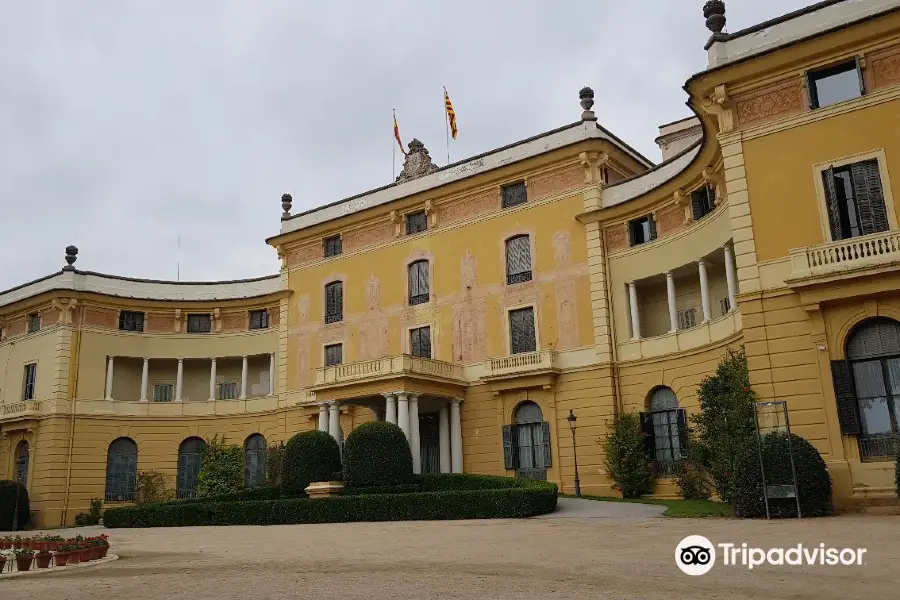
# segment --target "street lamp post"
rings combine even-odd
[[[572,432],[573,442],[574,471],[575,475],[574,484],[575,482],[575,493],[576,497],[581,498],[580,478],[579,477],[577,459],[577,450],[575,434],[576,430],[576,422],[577,418],[571,408],[567,418]]]

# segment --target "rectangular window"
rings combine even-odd
[[[530,246],[530,236],[526,235],[520,235],[506,240],[506,257],[507,285],[512,285],[525,282],[532,280],[532,272]]]
[[[678,312],[678,324],[679,330],[688,329],[696,326],[696,319],[697,309],[692,308]]]
[[[431,358],[431,344],[430,327],[426,326],[410,330],[410,355],[419,357]]]
[[[211,332],[211,316],[208,314],[189,314],[187,317],[187,333],[207,333]]]
[[[28,333],[31,333],[39,331],[41,327],[41,319],[39,314],[35,313],[36,314],[29,315],[28,319],[27,330]]]
[[[812,109],[822,108],[833,104],[865,95],[865,87],[858,59],[854,59],[836,66],[808,72],[808,87],[810,95],[810,105]]]
[[[657,235],[655,222],[651,215],[629,221],[629,231],[630,245],[634,246],[647,243],[656,239]]]
[[[323,243],[324,247],[324,257],[331,257],[340,255],[342,252],[342,238],[338,235],[326,238],[325,238]]]
[[[527,190],[525,182],[519,182],[514,184],[509,185],[502,187],[502,208],[508,208],[522,204],[527,203]]]
[[[708,185],[696,191],[691,194],[692,213],[694,221],[698,221],[715,209],[715,189]]]
[[[119,330],[127,331],[142,332],[144,329],[144,320],[145,316],[143,312],[127,311],[121,311],[119,321]]]
[[[174,384],[168,383],[156,383],[154,385],[153,394],[154,402],[172,402],[174,395]]]
[[[822,172],[829,222],[832,239],[836,241],[886,231],[889,227],[878,162],[874,159],[839,167],[832,167]]]
[[[342,321],[343,317],[343,287],[342,282],[338,281],[327,284],[325,288],[325,305],[326,303],[325,320],[326,324],[338,322]]]
[[[408,272],[409,298],[409,305],[412,306],[420,304],[428,303],[430,299],[429,264],[427,260],[420,260],[409,265]]]
[[[220,383],[217,385],[218,389],[218,400],[232,400],[237,398],[237,382],[227,382],[225,383]]]
[[[33,400],[35,397],[36,371],[36,363],[33,363],[25,365],[24,370],[23,400]]]
[[[511,345],[511,353],[516,354],[528,352],[534,352],[536,349],[536,336],[533,307],[529,307],[510,311],[509,314]]]
[[[268,310],[263,309],[261,310],[255,310],[249,311],[249,330],[267,329],[269,326],[269,317]]]
[[[343,361],[342,344],[339,344],[326,345],[324,350],[325,354],[325,367],[341,365]]]
[[[427,227],[427,214],[423,211],[416,212],[406,215],[406,231],[407,235],[414,234],[421,232],[426,231]]]

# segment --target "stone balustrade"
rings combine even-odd
[[[788,283],[801,282],[805,280],[839,275],[860,270],[880,268],[900,262],[900,231],[895,230],[817,245],[804,247],[790,250],[790,255],[792,268]]]

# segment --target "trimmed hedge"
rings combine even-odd
[[[229,502],[179,502],[108,509],[104,516],[105,527],[113,528],[218,525],[261,525],[350,522],[519,518],[554,512],[557,504],[557,486],[547,482],[472,475],[428,475],[422,477],[422,486],[429,489],[442,488],[438,491],[391,494],[359,493],[325,499],[285,498],[276,500]],[[479,489],[467,489],[478,484],[484,485]]]
[[[200,503],[223,502],[257,501],[272,500],[276,500],[283,497],[283,493],[281,488],[277,486],[269,487],[249,488],[236,492],[212,497],[200,498],[196,497],[172,501],[172,503]]]
[[[336,474],[341,471],[340,449],[334,437],[323,431],[313,430],[293,435],[285,446],[283,455],[282,480],[282,487],[285,495],[298,496],[305,494],[305,489],[311,482],[328,481],[333,480]]]
[[[803,518],[827,515],[833,511],[832,500],[832,483],[824,461],[814,445],[793,433],[791,439]],[[763,496],[759,451],[756,440],[750,440],[740,447],[735,462],[735,470],[731,484],[734,493],[733,502],[736,516],[746,518],[766,517],[765,500]],[[771,433],[761,438],[763,461],[766,467],[766,479],[768,484],[792,484],[792,475],[787,433]],[[796,517],[796,502],[795,498],[779,499],[769,499],[769,506],[772,517]]]
[[[378,486],[356,487],[345,488],[344,495],[348,496],[357,495],[398,494],[415,493],[421,491],[418,483],[411,483],[409,484],[401,484],[389,486]]]
[[[9,480],[0,480],[0,531],[11,531],[13,528],[13,518],[17,501],[18,499],[18,515],[16,519],[16,530],[24,529],[29,523],[30,519],[30,506],[28,493],[26,487],[17,482]]]
[[[364,423],[353,430],[347,438],[344,445],[344,451],[346,463],[345,482],[348,487],[383,486],[406,484],[413,481],[413,462],[409,443],[404,433],[397,425],[385,421],[379,422]]]

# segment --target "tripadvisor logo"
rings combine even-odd
[[[860,566],[864,564],[863,557],[868,550],[864,548],[842,548],[826,547],[824,543],[814,546],[806,546],[801,543],[788,548],[775,548],[765,549],[748,546],[747,542],[741,544],[725,543],[713,544],[707,537],[692,534],[680,541],[675,550],[675,563],[686,574],[696,576],[705,574],[711,570],[717,561],[717,556],[721,556],[720,565],[727,567],[744,567],[751,570],[765,564],[779,566],[817,566]]]

